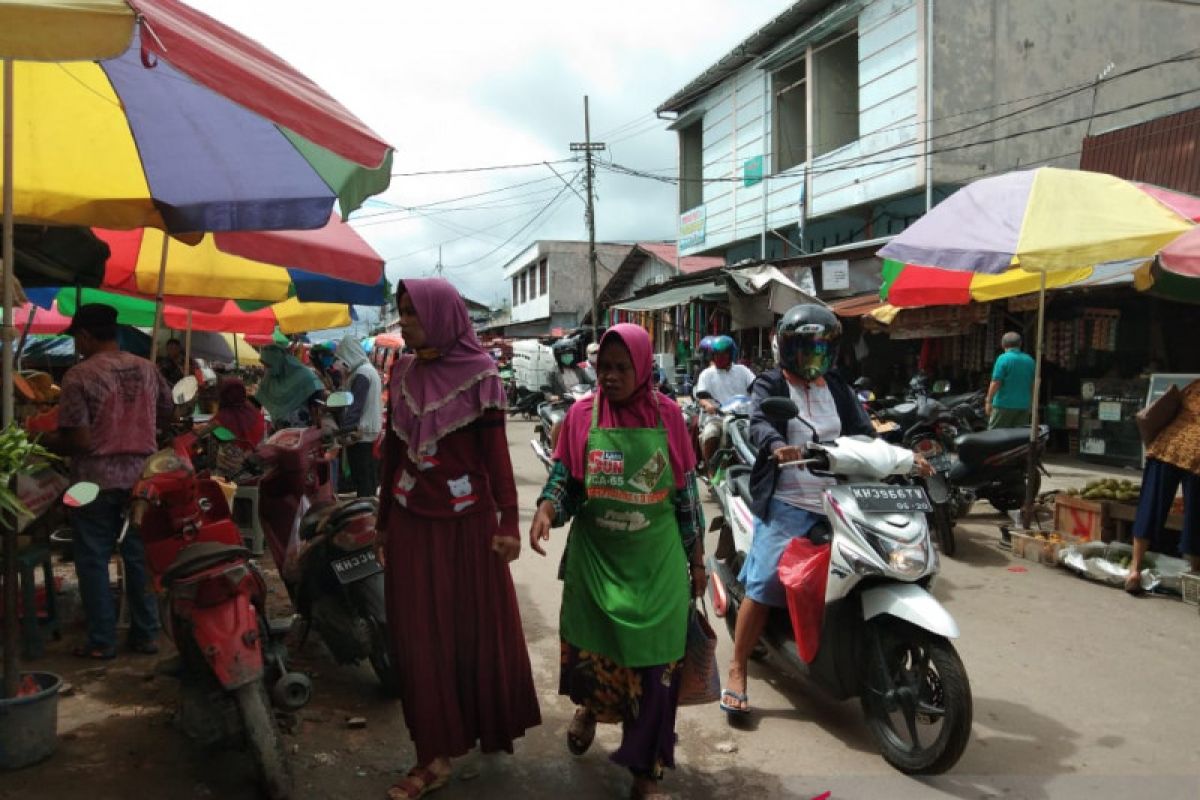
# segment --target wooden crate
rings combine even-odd
[[[1058,535],[1059,539],[1051,539],[1041,532],[1011,531],[1012,553],[1017,557],[1055,567],[1059,562],[1059,554],[1066,547],[1080,543],[1084,540],[1075,537]]]
[[[1086,541],[1110,541],[1112,537],[1112,528],[1107,505],[1104,501],[1093,501],[1074,496],[1058,493],[1055,500],[1054,529],[1065,537],[1072,537]]]

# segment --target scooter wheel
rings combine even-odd
[[[274,706],[286,711],[296,711],[305,706],[309,702],[312,692],[312,686],[311,681],[307,675],[297,672],[288,672],[276,681],[272,689],[272,702]]]

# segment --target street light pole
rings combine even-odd
[[[590,141],[590,132],[589,99],[585,94],[584,102],[585,142],[570,144],[571,151],[584,153],[586,162],[586,219],[588,227],[589,245],[588,255],[591,281],[591,316],[592,342],[597,341],[598,312],[597,259],[595,245],[595,225],[593,184],[594,178],[594,170],[593,153],[605,150],[605,144]]]

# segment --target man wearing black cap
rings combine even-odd
[[[170,388],[151,362],[120,350],[117,341],[117,311],[104,304],[80,305],[67,332],[74,337],[76,353],[84,359],[63,377],[57,429],[43,440],[53,450],[71,458],[71,479],[96,483],[102,489],[97,500],[70,516],[74,535],[74,561],[87,620],[88,641],[75,650],[76,655],[93,659],[112,659],[116,652],[116,617],[109,585],[108,565],[122,526],[122,518],[132,488],[139,478],[145,459],[156,450],[156,428],[169,421],[174,409]],[[141,654],[157,652],[158,618],[146,573],[144,547],[137,531],[130,530],[121,546],[131,623],[128,645]]]

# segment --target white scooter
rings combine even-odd
[[[824,510],[829,523],[809,536],[818,545],[827,535],[831,548],[819,641],[809,662],[800,657],[788,609],[772,609],[760,644],[774,664],[841,700],[860,696],[866,722],[887,763],[908,774],[936,774],[952,768],[966,748],[972,723],[973,703],[966,671],[950,640],[960,635],[954,619],[928,591],[939,565],[925,517],[931,506],[922,489],[899,477],[912,470],[912,453],[872,438],[842,437],[831,443],[809,444],[804,461],[782,464],[780,468],[803,467],[839,479],[824,494]],[[749,466],[732,466],[717,490],[724,517],[713,522],[721,531],[716,558],[710,559],[711,591],[717,615],[725,617],[732,636],[745,589],[738,576],[754,536],[754,518],[750,511]],[[797,406],[788,398],[768,398],[761,406],[768,419],[783,421],[797,417]]]

